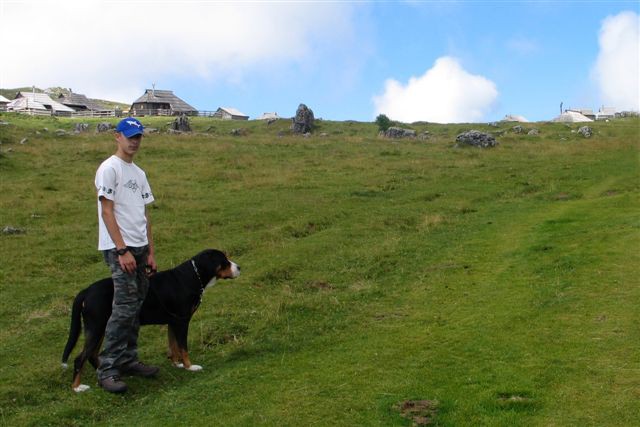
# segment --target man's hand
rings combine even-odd
[[[129,251],[123,255],[119,255],[118,258],[121,267],[123,271],[129,274],[134,274],[137,266],[135,258],[132,253]]]
[[[150,252],[147,258],[147,264],[146,268],[148,277],[149,276],[151,276],[155,274],[157,270],[157,266],[154,255]]]

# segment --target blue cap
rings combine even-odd
[[[138,134],[142,135],[144,132],[144,128],[142,124],[136,119],[132,117],[128,117],[120,121],[117,126],[116,129],[117,132],[121,132],[125,137],[130,138]]]

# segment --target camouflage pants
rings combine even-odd
[[[103,251],[105,261],[111,270],[114,286],[114,291],[111,315],[106,326],[103,351],[99,354],[99,366],[97,372],[98,378],[102,379],[114,375],[120,374],[120,367],[125,366],[137,360],[137,341],[139,329],[139,312],[148,290],[149,284],[145,271],[148,253],[148,246],[129,249],[136,259],[137,269],[134,274],[128,274],[121,269],[115,249]]]

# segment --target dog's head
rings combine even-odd
[[[218,250],[212,249],[207,249],[196,255],[193,259],[204,283],[208,283],[216,279],[234,279],[240,275],[240,267],[234,262],[228,259],[224,253]]]

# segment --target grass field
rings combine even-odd
[[[191,324],[189,344],[192,362],[205,366],[201,373],[173,369],[165,357],[166,328],[151,325],[140,330],[141,359],[162,368],[156,380],[129,379],[130,393],[113,396],[98,388],[90,365],[85,368],[84,382],[93,387],[80,395],[70,390],[71,372],[60,370],[60,356],[67,338],[71,302],[78,291],[108,274],[97,248],[97,217],[93,179],[98,164],[116,149],[111,135],[91,133],[57,136],[56,129],[72,130],[75,120],[0,115],[0,165],[0,225],[24,230],[22,234],[0,235],[0,423],[4,425],[320,425],[361,426],[421,424],[509,426],[640,425],[640,162],[640,120],[632,119],[593,123],[594,135],[588,140],[575,133],[577,125],[535,123],[523,127],[540,129],[538,137],[513,133],[511,126],[413,124],[414,130],[431,132],[428,140],[391,141],[378,138],[375,124],[322,121],[309,139],[288,134],[288,123],[228,122],[194,119],[194,135],[149,134],[136,160],[147,172],[156,200],[151,209],[159,268],[170,269],[206,247],[222,249],[242,267],[243,276],[208,290]],[[503,132],[495,149],[455,148],[456,134],[471,129]],[[144,125],[164,130],[169,118],[142,118]],[[401,416],[409,401],[426,401],[425,409]],[[244,126],[246,136],[230,136],[230,130]]]

